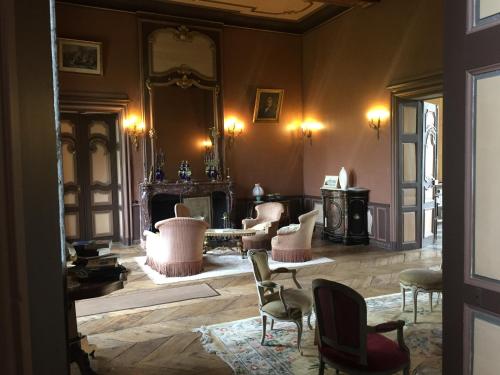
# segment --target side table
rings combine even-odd
[[[68,277],[67,284],[67,296],[68,310],[67,319],[68,339],[70,362],[76,362],[82,375],[92,375],[96,374],[90,366],[88,354],[82,350],[81,343],[81,337],[78,332],[77,327],[77,322],[75,306],[75,301],[77,300],[100,297],[111,293],[124,287],[124,281],[118,281],[90,282],[81,283],[74,281],[74,279]]]

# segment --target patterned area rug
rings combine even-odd
[[[317,350],[313,343],[314,337],[314,330],[307,329],[305,323],[302,343],[303,353],[302,357],[296,348],[297,336],[296,326],[292,323],[276,322],[272,332],[269,325],[264,346],[260,345],[261,333],[261,321],[259,317],[247,319],[204,327],[197,329],[203,334],[202,343],[207,351],[216,354],[229,364],[236,374],[249,374],[262,375],[279,374],[316,375],[318,371],[318,359]],[[412,324],[413,318],[412,306],[407,305],[405,313],[400,311],[401,296],[399,293],[367,299],[368,315],[368,323],[372,325],[391,320],[404,319],[406,323],[404,334],[405,341],[411,352],[411,366],[413,370],[423,363],[432,363],[433,367],[441,368],[442,344],[442,319],[441,300],[434,299],[434,313],[429,311],[428,295],[419,296],[417,324]],[[334,370],[327,367],[325,374],[335,374]],[[395,339],[395,332],[386,336]],[[407,302],[410,297],[408,293]]]
[[[250,262],[247,258],[243,259],[239,253],[226,248],[220,248],[209,251],[203,258],[203,272],[197,275],[182,277],[167,277],[155,271],[145,264],[146,256],[136,257],[134,259],[137,264],[148,277],[157,285],[165,284],[169,284],[186,281],[210,279],[217,277],[227,276],[248,273],[252,273],[252,267]],[[320,257],[313,255],[313,259],[309,261],[300,263],[286,263],[273,261],[269,255],[269,265],[271,269],[281,267],[298,268],[327,263],[334,262],[334,260],[324,257]]]

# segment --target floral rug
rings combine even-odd
[[[247,319],[203,327],[198,329],[202,334],[202,343],[207,351],[216,354],[232,367],[235,374],[276,375],[294,374],[301,375],[317,374],[319,365],[317,351],[313,343],[314,339],[314,330],[309,330],[305,323],[302,341],[303,356],[296,350],[297,336],[297,331],[294,323],[276,322],[272,331],[268,328],[264,347],[260,344],[262,327],[260,317]],[[417,324],[413,324],[413,314],[411,305],[407,305],[405,313],[400,311],[401,296],[399,293],[367,299],[368,315],[368,323],[372,325],[387,321],[400,319],[406,322],[404,334],[405,341],[411,352],[411,364],[412,370],[424,363],[431,363],[432,367],[440,369],[442,352],[442,319],[441,300],[434,299],[434,313],[429,311],[428,294],[419,296]],[[334,374],[335,370],[327,367],[325,374]],[[386,335],[395,340],[396,332]],[[407,301],[411,299],[408,293]]]

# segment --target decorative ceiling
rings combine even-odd
[[[303,0],[160,0],[167,3],[176,3],[191,6],[210,8],[232,13],[237,13],[245,16],[270,18],[279,20],[294,21],[298,21],[310,15],[321,8],[326,6],[324,2]]]
[[[154,14],[161,14],[176,17],[190,18],[210,22],[215,22],[230,25],[261,29],[280,31],[300,34],[330,19],[339,15],[355,6],[366,6],[381,0],[56,0],[60,2],[71,3],[94,7],[116,9],[135,12],[146,12]]]

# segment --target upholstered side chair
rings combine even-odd
[[[158,272],[167,276],[187,276],[196,274],[201,272],[203,267],[203,252],[204,234],[209,225],[204,221],[192,218],[180,217],[178,218],[171,218],[157,222],[155,226],[159,233],[154,233],[147,231],[144,232],[146,239],[146,264]]]
[[[410,353],[404,341],[403,330],[405,322],[401,320],[388,322],[372,326],[367,326],[367,309],[365,299],[354,290],[340,283],[322,279],[315,279],[312,284],[317,321],[319,361],[319,375],[324,375],[325,363],[336,369],[337,374],[340,372],[352,375],[388,375],[403,371],[404,375],[409,375],[410,367]],[[381,334],[392,331],[397,331],[397,343]]]
[[[410,290],[413,295],[413,301],[414,323],[417,323],[417,302],[419,293],[428,293],[429,297],[430,311],[433,312],[433,293],[442,293],[443,289],[442,276],[442,270],[434,270],[422,268],[414,268],[402,271],[399,275],[399,279],[402,296],[402,303],[401,310],[405,312],[406,298],[406,290]]]
[[[248,255],[252,265],[259,299],[259,308],[262,320],[262,335],[261,344],[264,345],[268,316],[271,320],[271,331],[274,327],[274,320],[292,322],[296,324],[298,331],[297,349],[300,351],[301,340],[303,328],[303,317],[307,316],[307,322],[310,329],[312,329],[310,322],[313,306],[312,297],[309,292],[303,290],[296,278],[296,270],[281,267],[273,270],[269,269],[267,250],[251,250]],[[281,285],[271,280],[272,275],[290,273],[297,289],[286,289]]]
[[[279,229],[276,236],[272,238],[271,244],[272,246],[272,259],[276,261],[285,262],[304,262],[312,259],[311,243],[316,219],[319,213],[319,210],[314,210],[299,216],[299,224],[293,224]]]
[[[262,249],[271,250],[271,238],[276,235],[281,217],[284,211],[283,203],[275,202],[269,202],[260,204],[255,207],[257,214],[256,218],[249,218],[241,220],[243,229],[254,229],[259,231],[255,236],[244,236],[242,239],[243,245],[243,249],[247,251],[251,249]]]
[[[174,205],[175,217],[191,217],[191,214],[190,210],[185,204],[181,203],[178,203]]]

